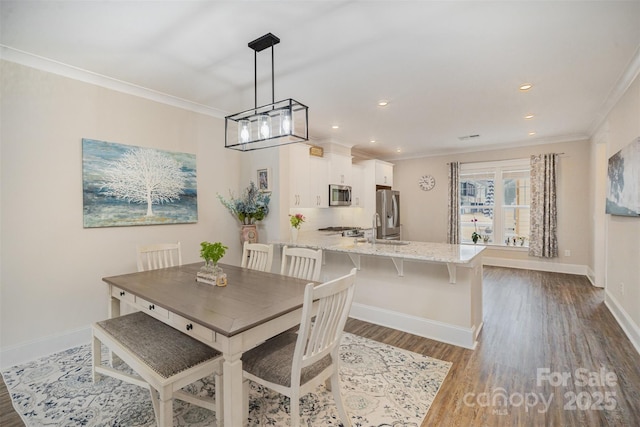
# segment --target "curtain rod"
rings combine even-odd
[[[462,164],[486,163],[495,162],[506,161],[521,160],[527,158],[525,157],[520,157],[516,158],[503,159],[495,160],[489,160],[479,161],[463,162],[459,162]],[[555,154],[559,156],[566,155],[564,154],[566,153],[563,152],[559,153],[544,153],[547,154]],[[451,164],[451,162],[446,162],[447,165]]]

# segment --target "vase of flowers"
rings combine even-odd
[[[229,211],[233,215],[239,220],[242,226],[240,236],[241,242],[248,241],[254,243],[258,241],[257,228],[255,224],[257,221],[261,221],[268,215],[269,211],[270,194],[260,191],[252,180],[249,186],[245,189],[240,197],[235,197],[231,192],[228,200],[218,194],[218,198],[221,202]]]
[[[224,246],[221,242],[212,243],[208,242],[201,242],[201,247],[200,256],[204,259],[205,263],[203,267],[198,271],[196,279],[197,281],[215,285],[217,277],[222,274],[222,270],[218,265],[219,260],[224,256],[228,247]]]
[[[291,242],[295,243],[296,241],[297,243],[298,233],[300,228],[302,224],[305,220],[305,218],[302,214],[298,213],[293,215],[289,215],[290,219],[291,229]]]

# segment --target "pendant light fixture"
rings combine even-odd
[[[304,141],[308,141],[308,107],[290,98],[275,102],[274,77],[274,54],[273,47],[280,42],[279,38],[269,33],[247,44],[254,52],[254,75],[255,105],[253,109],[248,110],[225,117],[225,147],[242,151],[248,151],[267,148]],[[258,107],[257,96],[257,53],[271,46],[272,66],[272,103]]]

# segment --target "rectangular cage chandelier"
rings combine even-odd
[[[308,106],[290,98],[275,102],[274,77],[274,55],[273,46],[279,43],[281,39],[269,33],[247,44],[254,52],[254,74],[255,106],[251,109],[225,117],[225,147],[241,151],[249,151],[273,147],[305,141],[308,141]],[[257,99],[257,53],[271,46],[272,66],[272,103],[258,107]]]

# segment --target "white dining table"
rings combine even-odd
[[[245,425],[247,420],[243,419],[242,353],[262,342],[300,323],[304,289],[308,281],[277,274],[256,271],[235,266],[220,264],[228,278],[228,286],[220,287],[196,281],[196,273],[203,264],[197,263],[180,266],[102,278],[109,286],[109,317],[120,316],[122,303],[126,303],[209,345],[223,354],[223,418],[225,427],[236,427]]]

